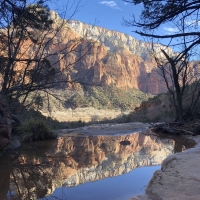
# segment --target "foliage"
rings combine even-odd
[[[188,58],[186,55],[184,59],[182,59],[177,61],[177,57],[175,56],[176,57],[171,56],[165,52],[166,51],[162,49],[161,51],[165,57],[166,59],[159,58],[155,57],[155,59],[157,63],[158,69],[157,71],[161,76],[165,82],[167,88],[169,92],[169,96],[170,100],[173,104],[174,108],[176,112],[176,120],[182,120],[183,118],[183,97],[186,91],[186,85],[191,84],[191,80],[198,76],[199,75],[194,73],[194,72],[197,65],[196,63],[192,64],[188,62]],[[192,97],[192,101],[196,101]],[[194,89],[198,91],[197,87]]]
[[[173,107],[168,97],[169,93],[163,93],[165,94],[160,94],[151,98],[150,98],[146,101],[142,102],[140,106],[138,107],[132,112],[130,114],[131,121],[138,121],[147,123],[152,122],[157,122],[161,121],[161,122],[165,121],[169,121],[173,120],[175,115]]]
[[[153,105],[153,106],[161,104],[161,98],[160,100],[161,94],[159,94],[150,98],[146,101],[144,101],[139,105],[142,107],[148,107],[148,105]]]
[[[0,42],[1,46],[1,73],[3,80],[2,86],[1,90],[4,95],[17,96],[21,93],[26,93],[30,88],[39,84],[44,83],[44,79],[47,79],[53,76],[53,67],[47,64],[47,59],[43,56],[41,52],[39,54],[38,49],[42,50],[41,43],[45,42],[44,41],[44,33],[50,31],[52,26],[53,21],[49,18],[50,12],[47,6],[43,1],[39,1],[34,4],[29,4],[29,1],[22,0],[18,0],[13,3],[12,1],[4,0],[1,3],[1,8],[0,13],[1,17],[0,22],[0,34],[1,38]],[[31,55],[31,49],[35,49],[35,55]],[[24,44],[25,40],[28,44],[26,45]],[[28,56],[26,52],[30,52]],[[20,72],[21,76],[17,76]],[[24,66],[24,69],[19,69]],[[20,88],[23,86],[23,89]]]
[[[68,123],[68,128],[75,128],[82,127],[86,125],[86,123],[80,120],[79,121],[75,121]]]
[[[29,142],[32,141],[44,140],[49,139],[56,138],[56,134],[50,130],[48,124],[44,121],[40,120],[42,119],[36,119],[32,118],[28,120],[23,122],[17,129],[19,134],[20,140],[23,141]]]
[[[139,105],[142,101],[146,100],[150,97],[152,97],[152,95],[148,94],[146,94],[136,89],[130,89],[126,90],[118,88],[112,85],[103,87],[97,86],[85,86],[83,95],[75,94],[67,99],[65,103],[65,104],[67,108],[72,107],[70,108],[85,107],[93,107],[99,109],[114,109],[129,110],[134,108]]]
[[[65,123],[59,122],[59,121],[54,119],[49,116],[49,117],[44,116],[41,112],[33,109],[31,109],[27,110],[26,107],[21,114],[17,116],[21,119],[22,122],[25,119],[36,119],[34,120],[45,122],[43,123],[48,124],[49,129],[54,129],[52,130],[58,129],[65,128]]]

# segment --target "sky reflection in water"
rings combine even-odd
[[[57,199],[53,197],[56,197],[60,199],[75,200],[126,200],[134,196],[145,193],[145,189],[152,176],[154,172],[155,171],[160,169],[160,165],[156,165],[158,166],[144,167],[138,168],[128,173],[122,175],[93,182],[85,183],[85,184],[70,188],[62,187],[56,189],[51,196],[43,198],[44,199],[52,200],[53,199]]]

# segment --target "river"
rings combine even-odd
[[[83,128],[78,131],[71,131],[67,134],[61,133],[57,140],[52,140],[23,144],[21,148],[7,152],[0,159],[0,200],[26,200],[47,199],[51,200],[55,199],[68,200],[126,200],[136,195],[145,193],[145,189],[155,170],[159,169],[162,162],[167,156],[172,154],[194,146],[195,142],[178,137],[159,137],[146,128],[141,131],[137,131],[139,127],[132,132],[130,132],[131,127],[127,128],[127,126],[118,128],[114,127],[100,128]],[[95,132],[99,134],[92,134],[91,130]]]

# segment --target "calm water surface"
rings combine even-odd
[[[57,140],[41,142],[36,142],[23,145],[22,148],[9,152],[0,158],[0,200],[31,200],[42,199],[83,200],[126,200],[138,194],[144,194],[146,186],[151,178],[154,171],[160,169],[160,164],[164,158],[173,153],[182,151],[184,149],[193,147],[195,143],[191,141],[181,138],[159,138],[151,133],[149,129],[145,131],[127,135],[97,136],[69,136],[61,137]]]

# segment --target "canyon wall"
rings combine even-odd
[[[126,89],[129,88],[136,88],[146,93],[156,94],[167,91],[164,82],[157,72],[156,64],[152,55],[152,43],[148,42],[139,41],[132,37],[132,36],[115,31],[113,31],[100,27],[87,24],[77,21],[72,20],[68,22],[69,25],[72,29],[83,37],[96,41],[92,51],[82,59],[79,65],[80,69],[88,69],[89,73],[86,75],[94,84],[103,85],[115,84],[118,87]],[[155,53],[159,56],[162,57],[161,49],[163,49],[170,55],[174,53],[171,48],[158,44],[153,44]]]
[[[61,47],[69,44],[70,41],[78,41],[76,50],[69,52],[69,48],[54,56],[54,60],[59,60],[63,55],[67,55],[63,59],[59,61],[57,66],[61,69],[69,68],[65,72],[65,76],[67,76],[68,80],[83,83],[101,86],[112,84],[119,88],[127,89],[130,88],[135,88],[146,93],[156,94],[167,90],[164,83],[157,73],[156,64],[152,56],[151,43],[139,41],[131,36],[115,31],[107,30],[107,29],[82,23],[78,21],[65,21],[64,25],[59,34],[54,40],[58,40],[63,44],[51,47],[47,50],[50,52],[58,52]],[[155,52],[159,53],[161,49],[165,49],[168,54],[173,54],[172,49],[159,44],[154,44]],[[56,24],[62,23],[62,19],[58,15],[58,14],[52,11],[52,18]]]
[[[151,56],[153,52],[158,54],[162,58],[161,49],[163,49],[169,54],[174,54],[173,50],[169,47],[159,44],[154,43],[153,45],[152,44],[151,42],[146,42],[139,40],[138,40],[131,36],[117,31],[113,31],[105,28],[84,23],[75,20],[71,20],[67,22],[71,28],[83,37],[88,37],[86,38],[91,39],[99,42],[106,46],[108,50],[114,53],[120,51],[121,49],[125,49],[130,51],[133,55],[140,56],[144,61],[148,61],[152,62],[152,56]],[[152,51],[152,45],[153,49]]]
[[[42,45],[43,51],[39,52],[37,56],[43,58],[48,59],[53,67],[55,67],[56,75],[55,79],[57,79],[63,83],[57,87],[64,88],[73,87],[68,83],[75,82],[99,86],[115,85],[116,87],[124,89],[135,88],[144,92],[147,93],[155,94],[166,91],[165,84],[157,72],[156,64],[152,56],[151,43],[139,41],[129,35],[99,27],[81,23],[78,21],[67,21],[60,18],[56,12],[52,11],[51,13],[51,17],[54,21],[53,27],[54,31],[47,35]],[[20,50],[17,56],[19,58],[34,58],[36,49],[40,49],[40,43],[33,44],[32,40],[28,39],[21,44]],[[15,79],[12,84],[21,83],[21,78],[24,69],[31,70],[36,68],[35,64],[30,64],[26,67],[27,63],[21,62],[15,64],[14,69],[16,73]],[[155,52],[159,54],[160,49],[165,49],[169,54],[173,54],[172,49],[158,44],[154,44],[155,48]],[[31,77],[26,76],[25,83],[29,82]],[[42,80],[38,80],[39,83]]]
[[[82,58],[80,62],[75,65],[75,69],[78,71],[76,75],[72,75],[75,79],[79,79],[83,82],[91,83],[95,85],[100,85],[100,86],[113,84],[120,88],[126,89],[131,88],[135,88],[147,93],[155,94],[166,91],[165,85],[162,79],[156,71],[156,64],[151,54],[151,43],[147,43],[137,40],[129,35],[86,24],[84,24],[78,21],[70,21],[69,24],[71,28],[83,37],[87,36],[87,39],[91,39],[96,42],[89,51],[87,55]],[[161,45],[157,44],[156,46],[156,50],[158,53],[162,47],[170,54],[172,53],[172,49],[165,47]]]

